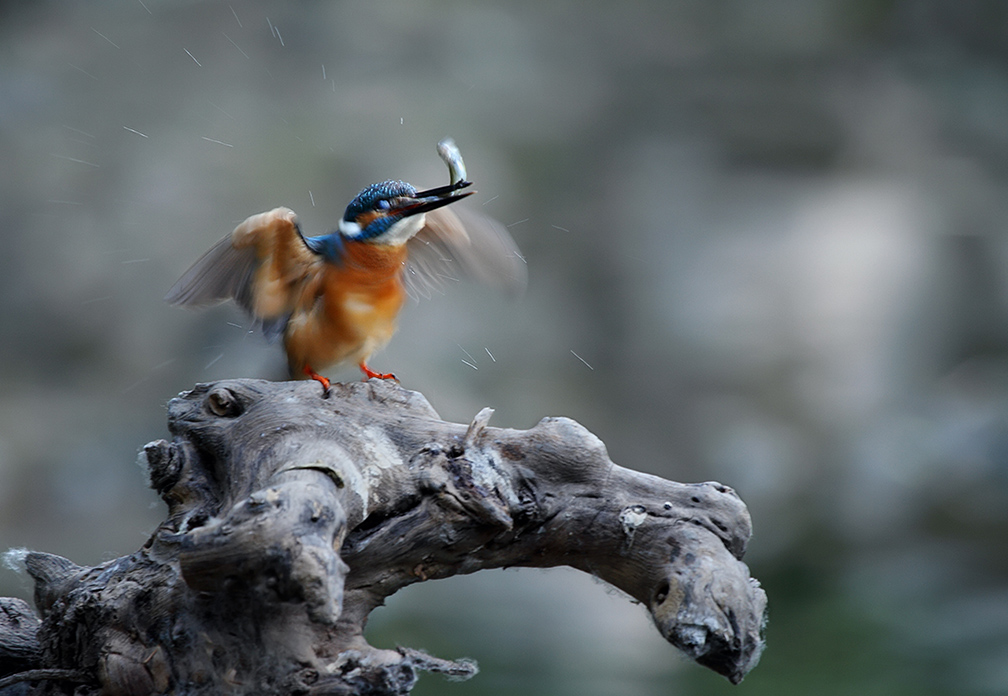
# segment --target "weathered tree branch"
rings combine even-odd
[[[741,560],[751,532],[749,512],[731,489],[716,483],[678,484],[613,465],[601,441],[569,418],[547,418],[527,432],[489,427],[490,409],[483,410],[468,427],[442,421],[422,396],[381,380],[334,386],[330,398],[323,399],[317,383],[237,380],[197,386],[169,404],[169,428],[175,439],[146,445],[151,484],[169,506],[168,517],[137,553],[88,569],[51,554],[25,552],[23,562],[36,583],[35,602],[42,621],[20,600],[0,599],[0,678],[32,670],[70,670],[51,679],[35,676],[31,694],[64,693],[60,679],[75,675],[91,684],[78,692],[110,695],[291,693],[306,694],[406,694],[422,669],[464,678],[476,672],[472,662],[440,660],[411,649],[384,650],[371,647],[362,636],[367,617],[388,596],[410,583],[495,567],[568,565],[599,576],[648,607],[661,634],[691,657],[737,683],[759,660],[766,597]]]

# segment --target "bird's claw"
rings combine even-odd
[[[364,379],[365,381],[372,378],[383,379],[391,379],[398,383],[399,381],[393,373],[383,373],[377,372],[368,367],[366,363],[362,361],[359,365],[360,369],[365,375]]]
[[[317,381],[322,385],[323,389],[322,398],[329,398],[331,383],[329,379],[317,373],[309,366],[305,365],[303,369],[305,375],[312,379]]]

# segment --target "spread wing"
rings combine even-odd
[[[205,306],[232,299],[262,324],[264,333],[271,338],[279,337],[306,284],[320,273],[323,261],[306,246],[298,225],[297,217],[292,210],[282,207],[250,217],[236,227],[234,231],[211,248],[186,271],[167,293],[165,300],[171,304],[196,307]]]
[[[527,280],[526,264],[515,243],[503,225],[489,218],[461,210],[457,212],[446,207],[426,213],[426,224],[407,244],[408,258],[403,279],[411,296],[429,298],[433,292],[442,292],[445,285],[455,283],[464,278],[474,280],[512,295],[518,295],[524,290]]]

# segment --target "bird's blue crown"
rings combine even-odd
[[[417,191],[411,184],[397,180],[389,180],[370,185],[362,190],[350,203],[347,207],[343,219],[348,222],[355,222],[362,213],[380,208],[382,201],[402,196],[413,196]]]

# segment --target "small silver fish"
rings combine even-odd
[[[467,172],[459,149],[452,138],[448,137],[441,140],[437,145],[437,153],[449,168],[450,176],[450,185],[454,186],[459,183],[466,181]]]

